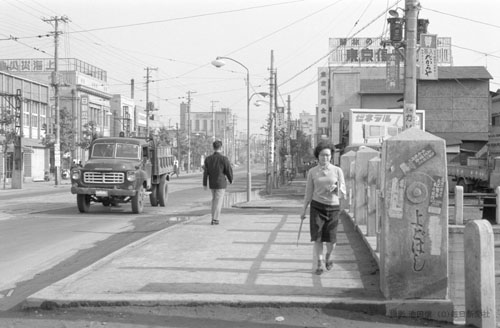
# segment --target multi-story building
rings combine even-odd
[[[121,131],[126,136],[132,136],[136,135],[137,131],[137,121],[136,108],[134,99],[129,98],[121,95],[115,94],[112,98],[110,104],[110,108],[112,115],[111,127],[110,132],[110,136],[119,136]]]
[[[191,111],[189,114],[190,124],[190,132],[193,134],[203,134],[212,137],[216,139],[225,140],[230,132],[232,131],[233,119],[231,109],[222,107],[220,111],[195,112]],[[180,104],[180,129],[187,131],[188,121],[188,105],[184,102]]]
[[[54,71],[54,58],[25,58],[21,59],[0,59],[0,68],[5,70],[12,74],[48,84],[58,83],[59,87],[59,110],[68,114],[65,116],[72,117],[75,136],[69,157],[75,160],[85,160],[86,156],[85,150],[77,146],[88,134],[90,128],[92,133],[105,136],[110,136],[111,132],[112,113],[110,107],[110,101],[113,96],[108,92],[107,72],[99,68],[74,58],[62,58],[58,60],[58,75]],[[50,99],[54,99],[54,89],[50,87]],[[56,123],[51,120],[50,125]],[[52,164],[55,158],[51,158]],[[52,107],[55,102],[51,102]]]
[[[385,50],[380,47],[380,40],[375,42],[370,38],[360,38],[356,39],[330,39],[332,54],[329,67],[321,67],[318,71],[318,103],[317,118],[319,138],[327,138],[336,144],[341,142],[340,130],[341,117],[347,118],[349,109],[394,109],[403,107],[404,85],[404,70],[402,61],[389,44]],[[484,67],[465,67],[451,66],[451,38],[438,38],[437,47],[437,80],[417,79],[417,109],[425,110],[425,126],[427,131],[445,139],[448,145],[455,145],[460,142],[464,148],[473,149],[481,148],[487,140],[489,116],[491,109],[491,101],[489,93],[489,81],[492,77]]]
[[[75,133],[69,153],[62,153],[62,168],[68,167],[71,159],[84,162],[87,157],[87,151],[81,147],[91,134],[102,136],[117,136],[122,132],[129,136],[146,136],[146,114],[145,109],[135,104],[135,100],[121,95],[114,95],[110,93],[107,81],[107,72],[99,68],[74,58],[61,58],[58,62],[58,75],[54,74],[54,58],[25,58],[21,59],[0,59],[0,70],[13,75],[51,85],[55,82],[59,85],[59,108],[65,117],[69,117],[72,122],[71,126]],[[47,131],[51,132],[55,122],[54,103],[54,87],[48,87],[51,115],[46,116]],[[53,169],[55,157],[52,150],[50,162]],[[151,127],[156,128],[158,123],[151,119]]]
[[[303,133],[309,137],[310,137],[311,146],[314,147],[316,144],[315,137],[317,132],[316,125],[316,115],[313,115],[304,111],[301,113],[299,113],[299,128]]]
[[[45,171],[49,170],[50,151],[41,141],[48,136],[44,128],[47,122],[51,121],[51,114],[49,101],[50,87],[46,84],[27,79],[10,74],[6,72],[0,71],[0,117],[10,112],[17,115],[18,123],[22,125],[22,129],[18,126],[15,123],[10,126],[5,125],[1,127],[2,129],[14,131],[19,135],[22,131],[23,175],[24,179],[43,180]],[[0,147],[0,178],[11,178],[13,165],[13,145],[9,144],[7,148]],[[3,145],[6,140],[5,136],[0,135],[0,145]],[[22,115],[18,110],[16,114],[16,105],[21,109]]]

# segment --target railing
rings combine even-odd
[[[454,211],[454,220],[453,224],[460,225],[464,225],[464,220],[463,213],[464,207],[481,208],[496,208],[495,213],[495,219],[493,223],[500,224],[500,206],[495,205],[500,203],[500,187],[495,188],[495,193],[466,193],[464,194],[462,186],[456,186],[454,198],[455,202]],[[464,203],[464,198],[470,199],[473,198],[477,198],[477,204]],[[494,202],[489,202],[492,200],[497,200]]]

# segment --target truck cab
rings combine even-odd
[[[165,206],[168,189],[166,183],[173,167],[173,159],[170,152],[165,151],[165,147],[159,146],[153,141],[135,138],[121,138],[101,138],[94,140],[89,149],[89,158],[83,167],[73,168],[71,172],[71,193],[77,195],[77,203],[79,211],[84,213],[89,211],[91,203],[100,203],[104,206],[116,206],[120,203],[131,203],[133,213],[142,213],[144,206],[144,200],[146,193],[150,194],[151,204]],[[167,162],[172,162],[171,166],[165,165],[160,169],[161,162]],[[162,153],[162,159],[157,155]],[[159,191],[160,185],[163,190]]]

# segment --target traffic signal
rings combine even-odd
[[[427,19],[418,19],[417,22],[417,43],[419,43],[421,34],[426,34],[427,32],[427,27],[429,23],[429,20]]]
[[[404,28],[403,27],[404,23],[404,19],[398,17],[388,18],[388,22],[390,25],[390,40],[394,42],[401,42],[403,39],[403,32]]]

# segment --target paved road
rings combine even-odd
[[[0,310],[8,310],[39,289],[63,278],[91,264],[114,251],[132,242],[179,222],[178,216],[200,215],[200,211],[205,212],[208,206],[210,194],[201,188],[201,173],[196,173],[172,179],[169,185],[169,200],[166,207],[156,207],[146,206],[145,212],[139,216],[130,212],[130,205],[124,204],[119,207],[104,207],[99,204],[92,205],[90,213],[82,214],[77,211],[75,195],[70,194],[68,180],[63,180],[61,185],[55,187],[53,182],[26,183],[21,190],[0,189],[0,240],[2,240],[2,252],[0,252]]]

